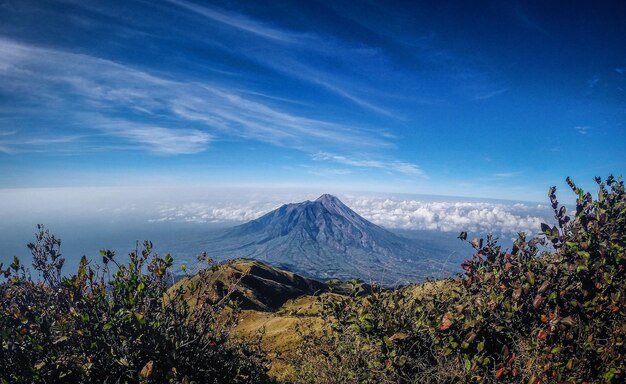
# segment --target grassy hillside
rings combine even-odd
[[[253,309],[263,311],[274,311],[281,307],[286,301],[305,295],[312,295],[323,292],[328,289],[327,285],[319,281],[302,277],[291,272],[281,270],[264,263],[250,259],[238,259],[223,263],[217,268],[202,275],[197,275],[182,279],[173,286],[172,292],[182,287],[197,286],[203,295],[211,298],[215,303],[228,294],[232,301],[236,301],[241,309]]]
[[[312,335],[320,335],[325,331],[329,320],[326,306],[330,303],[338,303],[344,300],[368,300],[371,296],[372,286],[355,281],[323,283],[315,280],[307,279],[292,273],[278,269],[262,262],[248,259],[238,259],[223,263],[220,267],[201,276],[195,275],[180,281],[170,289],[175,290],[185,287],[196,286],[198,291],[215,300],[221,299],[225,294],[229,294],[230,299],[237,301],[242,309],[232,333],[234,338],[246,340],[259,340],[261,347],[271,362],[269,376],[279,381],[291,381],[296,371],[294,364],[302,355],[302,345],[307,345]],[[441,280],[408,286],[398,291],[411,298],[423,300],[437,296],[441,297],[450,289],[450,281]],[[191,306],[196,305],[196,301],[190,300]]]

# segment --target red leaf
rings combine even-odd
[[[496,378],[499,379],[505,372],[505,368],[503,367],[499,369],[498,369],[496,373]]]
[[[536,309],[543,303],[544,299],[541,295],[538,294],[534,299],[533,303],[533,307]]]
[[[544,330],[540,330],[538,333],[537,338],[540,340],[544,340],[546,339],[548,335]]]
[[[506,364],[509,366],[511,366],[515,360],[516,358],[516,353],[514,352],[509,355],[509,356],[506,360]]]
[[[441,331],[449,329],[452,324],[452,321],[449,316],[449,313],[445,313],[443,316],[442,321],[440,328]]]

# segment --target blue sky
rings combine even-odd
[[[401,192],[542,201],[549,185],[561,185],[568,174],[586,187],[595,175],[624,174],[626,127],[626,3],[617,1],[452,1],[444,2],[422,1],[223,1],[22,1],[0,1],[0,188],[146,186],[223,186],[289,188],[313,187],[333,193],[338,190]]]

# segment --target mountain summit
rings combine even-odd
[[[399,236],[363,218],[334,196],[329,194],[324,194],[314,201],[286,204],[256,219],[225,231],[209,241],[208,247],[211,255],[219,259],[236,258],[244,257],[258,259],[291,271],[322,279],[335,278],[345,279],[352,278],[380,281],[390,284],[420,280],[441,272],[440,266],[427,259],[424,251],[413,241]]]

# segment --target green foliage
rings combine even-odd
[[[417,293],[415,287],[391,291],[375,291],[369,296],[324,299],[325,332],[308,335],[300,352],[292,362],[294,366],[293,382],[333,382],[332,377],[340,378],[339,382],[398,383],[507,382],[541,383],[550,382],[624,382],[626,375],[626,298],[626,198],[623,182],[610,176],[604,183],[597,177],[599,191],[597,200],[581,190],[568,178],[568,183],[577,196],[576,209],[571,216],[557,201],[554,186],[548,193],[555,215],[556,225],[541,224],[541,236],[528,240],[521,232],[509,253],[501,248],[494,237],[467,239],[467,232],[462,232],[459,238],[474,247],[473,257],[463,263],[464,275],[456,279],[439,283],[433,291]]]
[[[0,285],[0,341],[0,383],[107,382],[130,383],[189,383],[196,382],[243,383],[266,382],[267,361],[258,344],[232,340],[230,333],[237,320],[238,311],[230,305],[229,296],[216,301],[203,294],[193,284],[170,289],[172,258],[169,254],[163,258],[153,254],[151,242],[144,242],[142,250],[130,253],[128,264],[120,263],[112,251],[101,251],[103,267],[92,267],[86,257],[82,257],[77,273],[69,278],[61,276],[60,241],[39,225],[36,242],[28,245],[34,257],[33,266],[41,276],[41,281],[33,280],[17,258],[6,270],[0,264],[0,274],[8,280]]]

